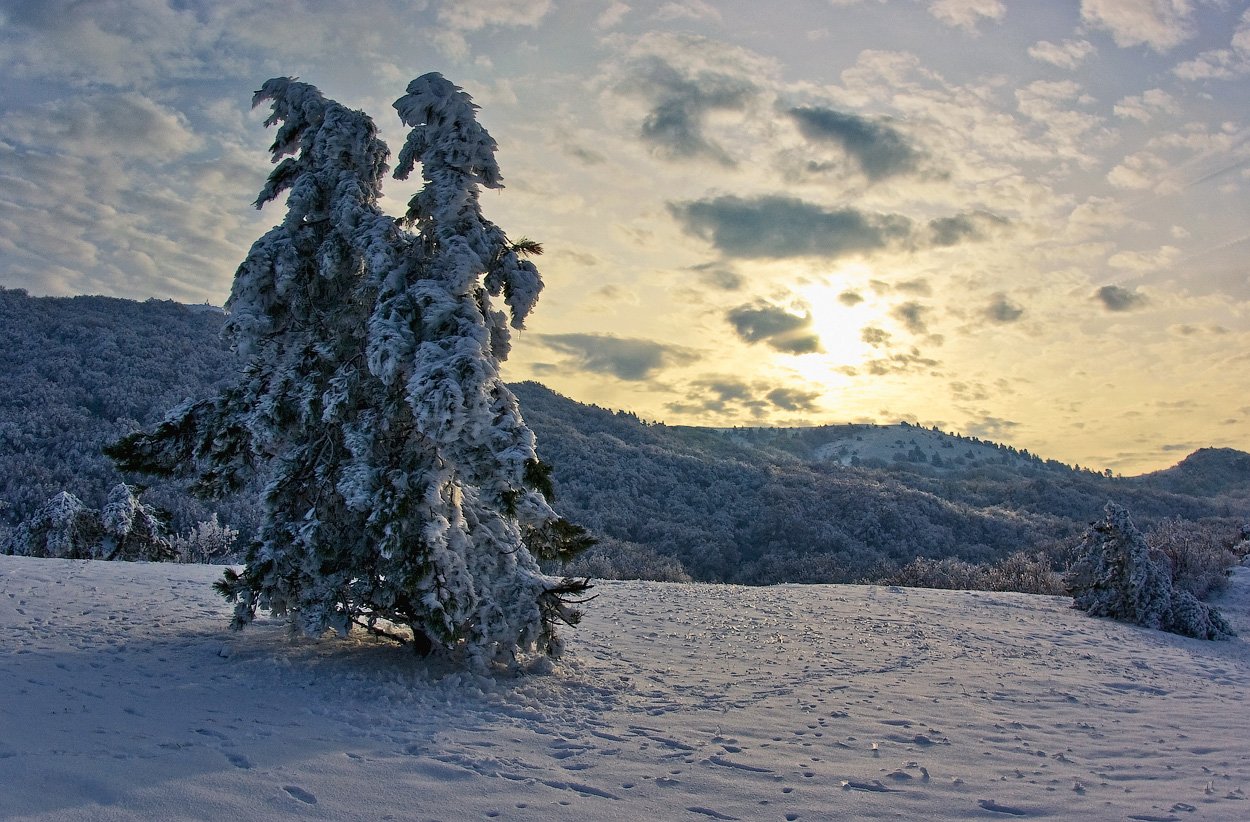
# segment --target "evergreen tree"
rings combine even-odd
[[[1110,502],[1106,505],[1104,518],[1090,526],[1083,537],[1080,555],[1065,577],[1065,586],[1074,599],[1074,606],[1094,616],[1106,616],[1146,627],[1203,639],[1227,639],[1235,634],[1218,610],[1200,601],[1189,592],[1173,587],[1169,570],[1155,562],[1145,539],[1123,507]]]
[[[286,192],[286,218],[255,243],[235,276],[225,333],[248,363],[238,380],[215,398],[175,409],[155,431],[128,436],[109,451],[124,468],[161,473],[194,464],[198,491],[214,495],[236,489],[255,471],[263,482],[263,521],[242,575],[229,570],[217,588],[236,605],[233,625],[242,628],[262,608],[290,618],[292,626],[313,636],[385,620],[409,629],[418,650],[462,648],[473,665],[512,660],[518,650],[560,651],[554,623],[577,621],[571,602],[589,583],[545,578],[525,536],[580,530],[560,520],[548,504],[549,481],[515,397],[500,379],[498,366],[509,350],[508,320],[492,303],[502,294],[518,329],[537,300],[542,280],[524,254],[542,251],[529,241],[513,243],[480,213],[478,188],[502,186],[491,137],[476,121],[476,107],[465,92],[433,72],[413,81],[394,107],[411,128],[396,176],[404,179],[420,162],[425,185],[412,199],[406,217],[397,223],[377,207],[389,154],[368,117],[323,97],[315,87],[286,78],[267,80],[253,100],[273,107],[267,125],[281,124],[271,150],[277,164],[255,204],[259,207]],[[538,548],[561,539],[530,540]]]
[[[92,510],[72,494],[63,491],[55,495],[18,529],[12,547],[17,555],[74,559],[166,561],[175,557],[164,524],[155,509],[141,502],[130,485],[118,484],[110,491],[103,511]]]
[[[84,559],[93,558],[98,548],[102,534],[102,528],[98,512],[91,510],[73,494],[63,491],[56,494],[16,529],[12,545],[15,554],[22,556]]]
[[[140,501],[133,488],[120,482],[109,493],[107,501],[99,517],[103,532],[97,558],[112,560],[122,560],[167,561],[175,558],[175,553],[166,534],[166,527],[156,509]]]

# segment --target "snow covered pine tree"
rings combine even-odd
[[[281,124],[271,151],[277,164],[256,202],[257,208],[287,192],[286,218],[256,242],[235,275],[225,332],[247,363],[238,380],[214,399],[180,405],[151,433],[139,432],[110,447],[109,454],[125,469],[170,474],[194,469],[197,491],[210,495],[239,488],[255,472],[263,484],[262,524],[241,575],[229,570],[217,589],[236,605],[233,626],[241,629],[262,608],[290,618],[292,627],[314,636],[359,625],[384,632],[386,622],[410,629],[418,651],[443,648],[477,667],[516,661],[518,651],[561,652],[555,623],[577,624],[576,598],[589,588],[589,580],[550,580],[539,571],[538,559],[565,558],[590,543],[584,532],[552,512],[549,469],[537,459],[534,437],[497,368],[510,349],[508,318],[491,303],[502,295],[519,330],[543,287],[538,272],[524,256],[542,249],[529,241],[512,242],[480,213],[478,187],[501,188],[493,138],[478,124],[470,96],[435,72],[414,80],[394,106],[410,130],[395,177],[404,180],[419,162],[425,182],[401,221],[384,215],[378,205],[388,152],[369,117],[323,97],[315,87],[286,77],[267,80],[252,101],[272,103],[267,125]]]
[[[1079,558],[1070,569],[1064,579],[1065,586],[1074,599],[1074,607],[1095,616],[1106,616],[1146,627],[1197,638],[1214,640],[1230,638],[1236,634],[1217,609],[1199,600],[1189,592],[1173,586],[1169,569],[1155,562],[1144,537],[1133,523],[1127,509],[1109,501],[1104,508],[1105,518],[1092,524],[1084,534]]]

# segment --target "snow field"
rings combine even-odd
[[[291,641],[280,623],[262,619],[241,634],[228,631],[229,608],[209,587],[221,569],[202,566],[0,558],[0,819],[170,819],[637,820],[1009,819],[1239,820],[1250,817],[1250,743],[1244,701],[1250,670],[1246,641],[1204,642],[1087,617],[1062,598],[861,586],[728,586],[601,582],[581,628],[566,632],[571,653],[556,665],[538,664],[532,674],[492,679],[430,666],[402,649],[368,638]],[[1242,568],[1220,605],[1236,629],[1250,635],[1250,569]]]

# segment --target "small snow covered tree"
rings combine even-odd
[[[493,141],[477,120],[470,96],[435,72],[415,79],[394,106],[410,128],[396,176],[403,179],[420,163],[425,186],[411,199],[405,220],[395,221],[377,207],[388,154],[369,117],[325,98],[315,87],[283,77],[267,81],[253,99],[273,106],[267,125],[281,123],[271,152],[277,165],[257,201],[258,207],[286,192],[287,217],[254,244],[233,282],[226,333],[248,363],[237,381],[216,398],[176,408],[153,432],[134,434],[109,449],[123,468],[173,474],[194,465],[199,491],[211,494],[237,489],[255,471],[263,482],[263,521],[242,575],[229,570],[218,589],[236,604],[234,627],[246,625],[263,607],[311,635],[348,630],[354,622],[377,630],[379,619],[409,628],[418,650],[462,648],[473,665],[512,660],[519,649],[559,653],[556,622],[577,622],[572,600],[589,586],[585,580],[549,580],[536,562],[554,546],[576,545],[577,528],[559,518],[549,506],[547,468],[536,458],[535,439],[498,369],[509,350],[509,321],[492,303],[502,295],[517,329],[536,303],[542,280],[526,255],[542,251],[535,243],[511,241],[479,211],[478,188],[502,186]]]
[[[131,486],[120,482],[110,491],[105,505],[101,512],[100,519],[103,531],[99,558],[114,560],[168,561],[176,557],[166,533],[166,526],[154,508],[140,501]]]
[[[125,484],[119,484],[110,491],[103,511],[93,511],[72,494],[63,491],[54,496],[20,527],[15,543],[15,553],[28,556],[79,559],[166,561],[174,556],[164,525],[155,509],[141,502],[131,487]]]
[[[1123,507],[1109,502],[1105,508],[1105,518],[1091,525],[1083,537],[1078,559],[1065,577],[1065,586],[1074,599],[1074,606],[1094,616],[1105,616],[1151,628],[1203,639],[1227,639],[1235,634],[1218,611],[1187,592],[1173,587],[1169,570],[1154,562],[1145,539]]]
[[[221,564],[235,560],[236,544],[239,533],[237,529],[221,524],[215,511],[208,520],[199,522],[185,534],[175,537],[171,543],[179,562],[206,564]]]
[[[19,526],[13,542],[14,553],[23,556],[85,559],[94,557],[103,534],[98,512],[91,510],[73,494],[63,490],[51,498],[28,519]]]

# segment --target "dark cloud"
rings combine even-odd
[[[720,251],[730,256],[777,259],[804,256],[836,257],[881,249],[906,238],[911,230],[911,221],[903,216],[866,212],[851,208],[827,209],[791,197],[769,196],[747,199],[734,196],[722,197],[669,205],[669,210],[687,232],[710,242]]]
[[[1123,312],[1130,311],[1145,305],[1149,301],[1146,296],[1135,291],[1114,285],[1107,285],[1098,289],[1094,294],[1093,299],[1101,302],[1105,310],[1112,312]]]
[[[909,351],[893,353],[888,356],[868,361],[864,366],[868,373],[876,376],[880,376],[935,369],[940,363],[936,360],[923,356],[917,348],[913,347]]]
[[[798,315],[782,307],[762,302],[755,302],[730,309],[726,314],[726,319],[744,341],[751,343],[763,342],[775,349],[784,353],[801,354],[820,351],[819,338],[811,332],[812,316],[808,311]]]
[[[585,147],[577,145],[565,145],[564,152],[587,165],[601,165],[607,162],[607,158],[601,154]]]
[[[804,137],[813,142],[834,143],[856,162],[866,177],[876,180],[913,171],[916,167],[919,155],[906,138],[885,120],[872,120],[853,114],[822,107],[797,107],[786,112],[793,118]]]
[[[781,386],[772,386],[762,382],[748,383],[734,377],[710,376],[690,383],[688,394],[684,401],[667,404],[668,409],[682,413],[699,413],[712,412],[723,415],[740,415],[744,412],[755,418],[765,417],[770,407],[790,412],[818,410],[816,402],[821,393]]]
[[[927,296],[931,295],[932,291],[931,287],[927,280],[921,278],[913,280],[905,281],[898,283],[895,287],[897,290],[912,294],[923,296]]]
[[[981,420],[969,422],[967,426],[968,433],[974,436],[997,440],[1008,434],[1019,426],[1019,422],[991,416],[985,416]]]
[[[741,289],[743,282],[742,276],[730,268],[718,263],[709,263],[691,267],[694,271],[698,273],[700,281],[709,286],[728,291],[735,291]]]
[[[847,290],[838,295],[838,300],[845,306],[852,307],[864,301],[864,297],[860,294],[853,291]]]
[[[755,398],[757,391],[750,385],[734,377],[713,376],[691,382],[687,402],[668,403],[666,407],[676,412],[698,414],[708,412],[723,413],[735,413],[738,407],[748,408],[753,416],[761,416],[766,403]]]
[[[634,64],[629,79],[622,84],[623,91],[648,98],[650,109],[640,128],[640,137],[654,147],[659,155],[674,159],[706,158],[727,166],[735,164],[728,154],[704,134],[704,119],[709,112],[720,110],[742,110],[758,92],[757,87],[745,78],[705,69],[695,72],[682,72],[661,57],[651,56]]]
[[[1001,217],[985,211],[974,211],[960,213],[952,216],[936,218],[928,222],[930,234],[929,241],[931,245],[938,247],[953,246],[965,241],[975,241],[985,239],[993,227],[1007,225],[1008,221]]]
[[[709,391],[715,395],[720,402],[749,400],[752,396],[752,389],[747,383],[731,378],[710,378],[703,380],[695,381],[692,385],[697,388]]]
[[[768,392],[766,396],[773,405],[783,410],[795,412],[800,411],[815,411],[818,407],[815,400],[821,395],[817,392],[808,392],[790,388],[779,387]]]
[[[687,364],[696,360],[697,356],[687,349],[665,345],[648,340],[615,337],[610,335],[574,334],[548,334],[538,335],[540,342],[552,349],[568,356],[580,370],[610,375],[629,382],[648,379],[665,366]]]
[[[1200,335],[1224,335],[1230,333],[1228,328],[1217,324],[1210,324],[1202,326],[1198,326],[1190,324],[1182,324],[1169,327],[1169,331],[1177,335],[1186,337]]]
[[[880,328],[872,327],[865,327],[861,333],[861,340],[866,343],[874,347],[888,346],[891,337],[890,333]]]
[[[914,334],[922,334],[927,332],[928,328],[926,316],[931,312],[931,308],[922,304],[912,301],[897,305],[891,312],[892,316],[901,321],[908,331]]]
[[[993,322],[1003,324],[1012,323],[1020,319],[1024,312],[1024,308],[1008,298],[1006,294],[1000,292],[992,295],[991,301],[984,311],[986,317]]]
[[[980,402],[990,399],[990,394],[983,384],[975,382],[968,383],[960,381],[950,383],[951,394],[956,400],[964,402]]]

